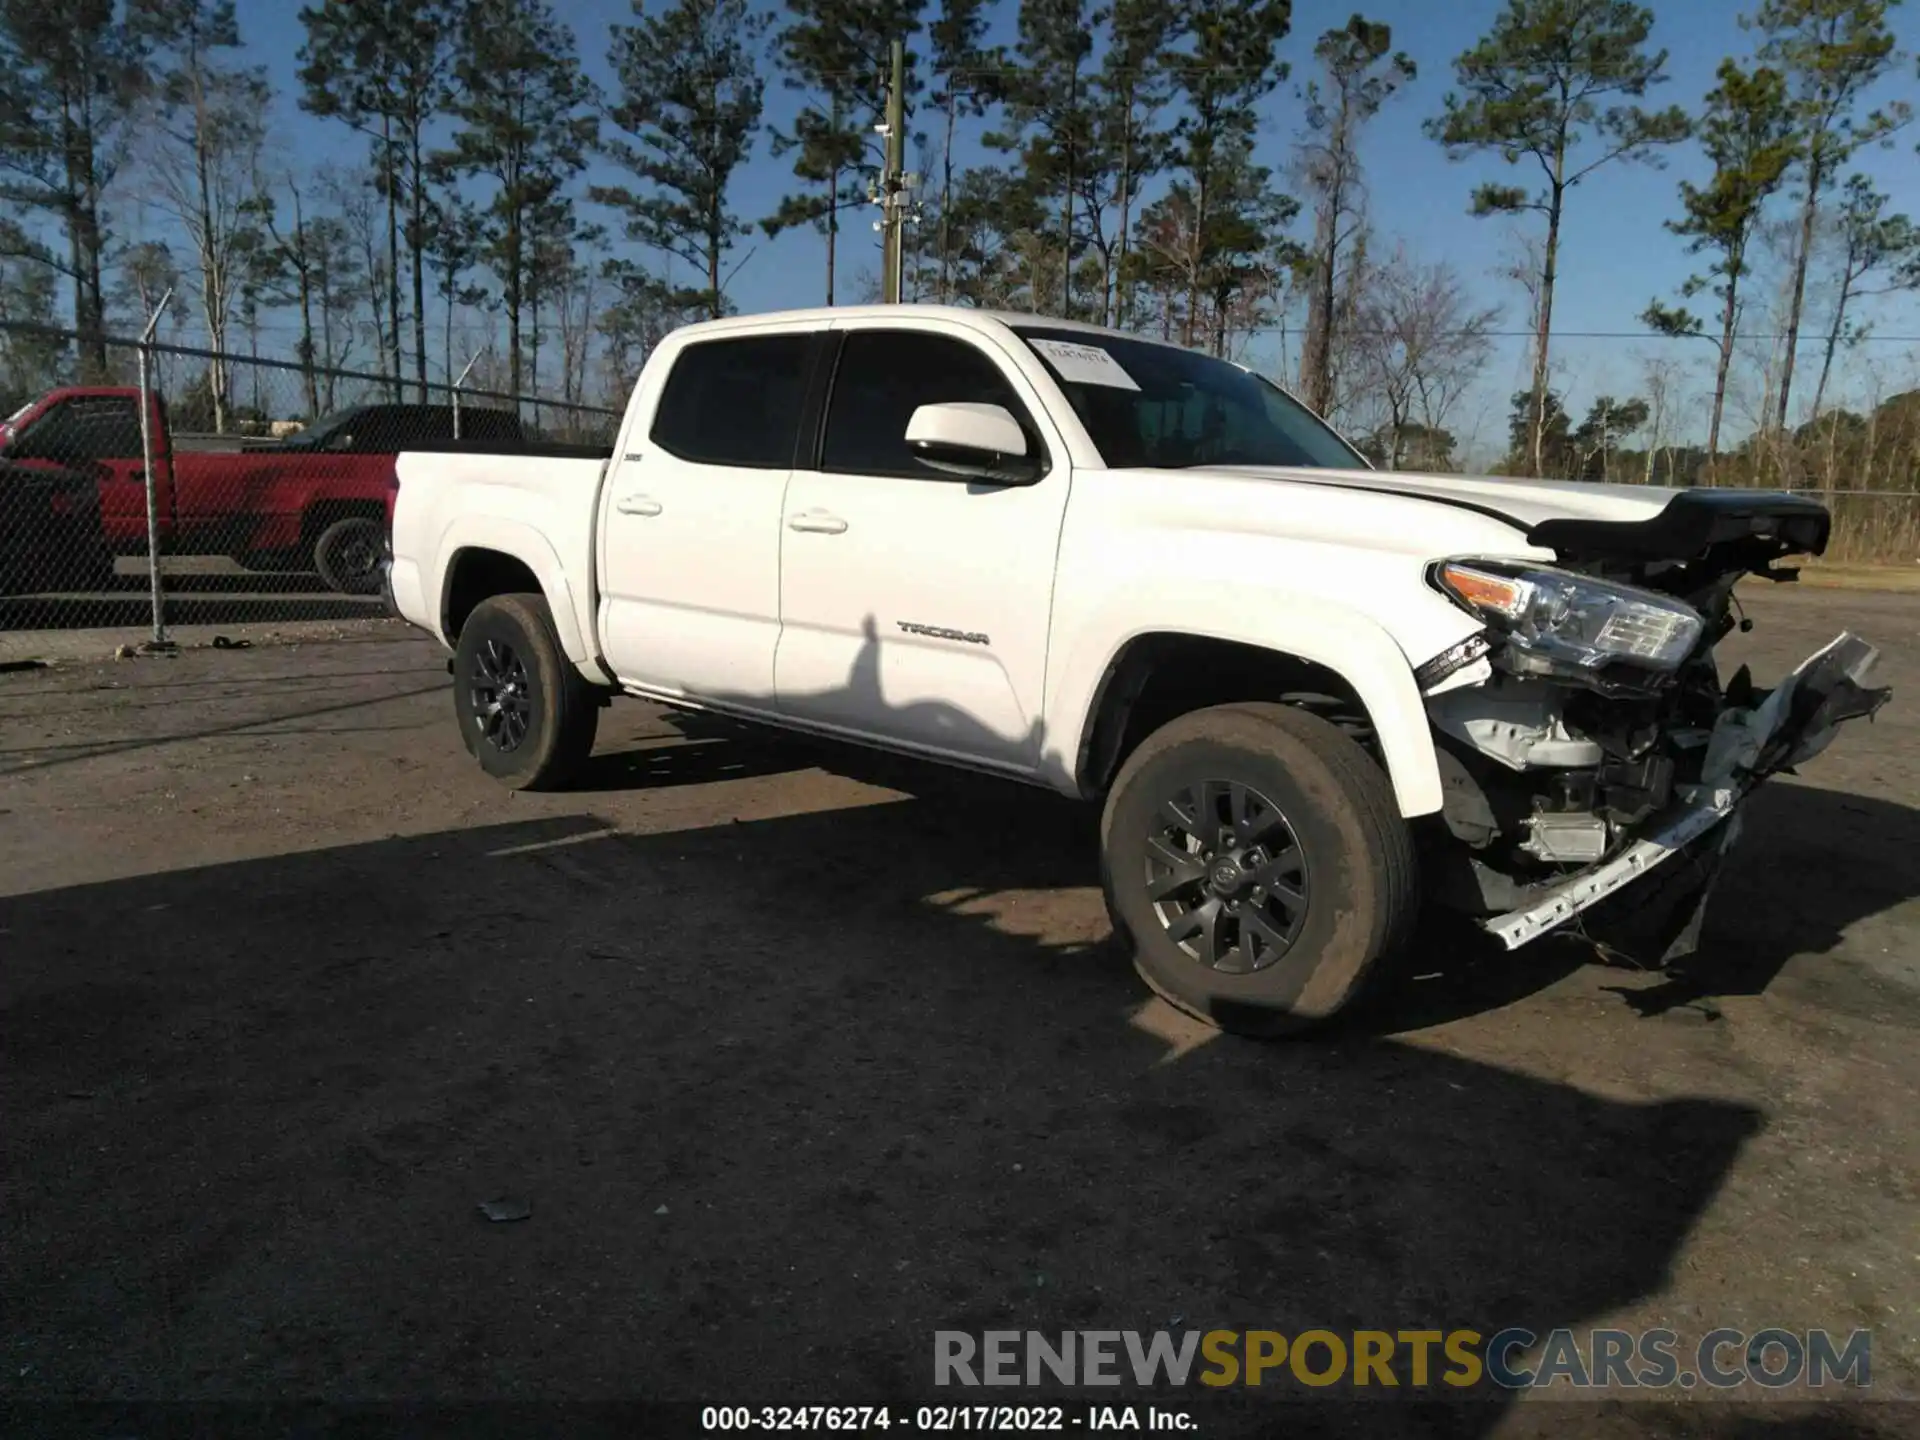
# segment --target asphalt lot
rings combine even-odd
[[[1322,1040],[1263,1046],[1214,1036],[1152,1002],[1112,947],[1096,888],[1092,813],[1026,790],[664,715],[634,702],[609,711],[587,785],[564,797],[509,796],[482,777],[453,736],[443,656],[391,625],[335,640],[0,673],[0,1000],[4,1000],[4,1399],[678,1399],[859,1405],[928,1393],[935,1329],[1673,1327],[1689,1345],[1714,1327],[1873,1330],[1873,1394],[1752,1412],[1702,1392],[1685,1405],[1308,1403],[1291,1433],[1835,1435],[1915,1433],[1920,1410],[1880,1398],[1920,1392],[1920,1125],[1920,595],[1755,588],[1755,632],[1727,643],[1765,682],[1846,627],[1882,645],[1894,704],[1757,799],[1693,974],[1678,979],[1607,967],[1570,939],[1495,958],[1436,941],[1382,1005]],[[1275,1419],[1269,1397],[1184,1395],[1217,1435]],[[492,1225],[475,1208],[499,1196],[525,1201],[527,1220]]]

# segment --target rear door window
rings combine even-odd
[[[656,408],[650,433],[651,441],[677,458],[698,464],[747,468],[790,468],[793,464],[815,336],[808,332],[697,341],[686,346],[675,359]]]

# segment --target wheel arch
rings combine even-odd
[[[1348,732],[1386,771],[1402,815],[1408,818],[1436,812],[1442,805],[1441,779],[1425,710],[1405,657],[1383,630],[1366,623],[1346,623],[1256,638],[1185,627],[1140,630],[1112,644],[1092,683],[1072,750],[1074,786],[1089,800],[1103,794],[1129,753],[1153,730],[1175,718],[1209,706],[1255,700],[1278,700],[1318,713]]]
[[[438,614],[441,637],[450,647],[457,644],[460,630],[476,606],[493,595],[535,591],[545,597],[565,657],[579,667],[591,664],[591,650],[581,629],[573,591],[557,553],[538,532],[514,522],[489,518],[463,527],[446,539]]]

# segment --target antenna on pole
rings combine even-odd
[[[905,171],[905,54],[903,41],[895,38],[890,45],[890,69],[885,126],[885,166],[878,198],[883,208],[883,301],[897,305],[902,299],[904,263],[903,224],[907,201]]]

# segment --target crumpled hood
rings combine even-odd
[[[1370,471],[1270,467],[1219,467],[1209,473],[1220,479],[1275,483],[1398,497],[1491,517],[1522,531],[1528,544],[1552,551],[1561,562],[1654,563],[1710,559],[1718,572],[1759,569],[1788,554],[1823,554],[1830,535],[1831,514],[1807,495],[1733,487],[1677,488]]]
[[[1682,491],[1678,489],[1602,483],[1549,481],[1393,471],[1237,466],[1222,466],[1200,473],[1373,491],[1489,511],[1528,529],[1548,520],[1567,519],[1626,523],[1656,518]]]

